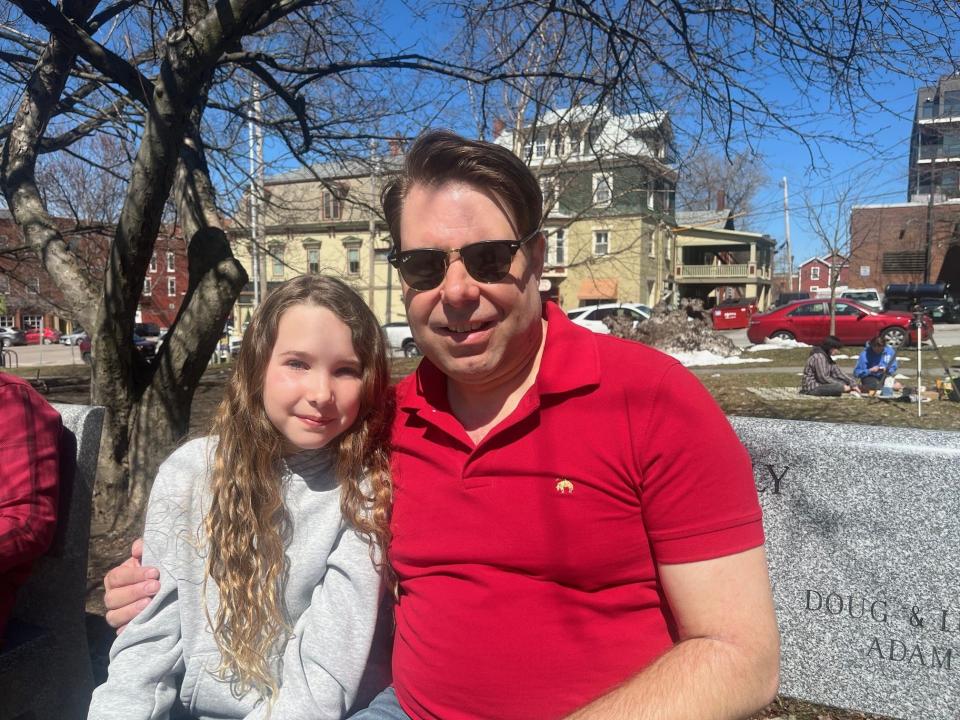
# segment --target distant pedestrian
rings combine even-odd
[[[842,346],[841,340],[834,336],[829,336],[819,345],[813,347],[804,367],[800,393],[810,395],[832,397],[838,397],[847,392],[851,392],[856,385],[856,381],[840,369],[833,357]]]
[[[886,344],[883,338],[879,334],[866,343],[864,348],[861,352],[854,370],[855,377],[859,379],[861,389],[865,392],[876,392],[881,389],[887,376],[894,376],[898,368],[895,348]],[[903,388],[896,382],[893,387],[898,390]]]

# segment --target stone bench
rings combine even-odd
[[[781,634],[781,694],[802,700],[899,718],[942,720],[957,718],[960,706],[960,432],[932,431],[749,418],[730,418],[753,460],[756,483],[764,513],[768,559]]]
[[[18,590],[16,606],[8,628],[8,639],[0,651],[0,720],[68,720],[85,718],[93,683],[85,625],[86,576],[92,491],[97,462],[104,408],[70,405],[53,405],[62,416],[65,431],[61,443],[60,504],[58,524],[52,547],[37,565],[27,582]]]

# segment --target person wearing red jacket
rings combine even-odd
[[[25,582],[36,560],[46,552],[52,543],[57,517],[59,469],[59,445],[62,428],[61,416],[24,380],[0,372],[0,641],[4,637],[6,626],[13,609],[17,588]]]

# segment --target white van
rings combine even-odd
[[[872,288],[862,288],[860,289],[849,289],[845,290],[839,294],[839,299],[849,299],[878,311],[882,311],[882,297],[876,289]]]

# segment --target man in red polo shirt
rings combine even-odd
[[[62,428],[60,415],[25,380],[0,372],[0,647],[3,643],[4,631],[15,604],[16,590],[29,576],[34,564],[50,547],[55,531],[59,490],[59,445]]]
[[[772,699],[777,685],[778,638],[762,545],[762,527],[749,459],[719,408],[697,380],[672,359],[642,345],[577,329],[553,304],[542,305],[537,288],[544,262],[541,189],[526,165],[504,148],[443,133],[427,133],[409,150],[403,174],[383,192],[384,208],[395,246],[390,259],[400,272],[409,322],[425,360],[397,389],[397,416],[393,441],[395,497],[390,557],[399,581],[392,685],[357,716],[369,720],[412,718],[734,718],[749,715]],[[111,623],[122,624],[145,576],[134,566],[107,578]]]

